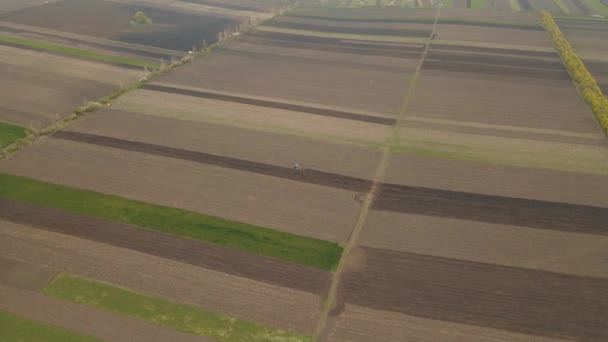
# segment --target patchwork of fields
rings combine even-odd
[[[604,265],[608,255],[608,142],[571,80],[535,14],[463,9],[510,6],[509,1],[453,1],[454,8],[390,8],[363,9],[300,7],[275,18],[146,83],[0,161],[0,326],[31,326],[32,335],[51,329],[63,340],[148,341],[605,341],[608,337],[608,271]],[[282,8],[280,2],[194,0],[167,2],[156,0],[65,0],[42,5],[0,5],[0,68],[12,77],[0,84],[4,89],[0,119],[13,124],[0,127],[0,143],[28,134],[17,126],[46,127],[86,100],[95,100],[113,91],[112,82],[128,82],[142,76],[144,68],[100,60],[102,54],[151,63],[179,57],[206,38],[209,45],[233,18],[267,18]],[[109,15],[85,27],[56,19],[67,10],[78,18],[89,7],[123,15],[125,23],[140,6],[158,23],[159,34],[109,26]],[[606,54],[588,22],[564,21],[564,31],[586,62]],[[28,43],[24,39],[95,52],[95,57],[78,57]],[[541,10],[558,2],[537,2],[531,10]]]

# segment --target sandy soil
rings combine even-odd
[[[568,79],[561,82],[552,81],[552,86],[546,82],[536,83],[535,79],[522,79],[518,82],[505,82],[504,77],[490,76],[478,77],[478,79],[460,77],[462,74],[429,70],[422,73],[419,77],[409,111],[410,115],[416,116],[486,123],[560,130],[578,132],[596,133],[599,129],[588,107]]]
[[[355,192],[326,187],[220,167],[174,159],[49,138],[12,157],[0,166],[3,171],[56,183],[113,194],[137,200],[190,210],[233,220],[331,241],[342,242],[348,238],[358,214],[360,204],[355,199]]]
[[[456,342],[558,342],[556,339],[521,334],[508,331],[443,321],[411,316],[389,311],[377,310],[353,304],[346,304],[344,311],[339,316],[331,318],[322,341],[338,341],[361,342],[375,341],[398,342],[408,341],[433,342],[437,341]]]
[[[495,165],[454,160],[446,160],[402,154],[392,156],[384,181],[390,183],[493,195],[499,195],[522,198],[604,207],[608,207],[608,199],[605,195],[608,190],[608,177],[595,175]]]
[[[269,285],[242,278],[203,269],[198,267],[128,250],[55,233],[3,222],[0,226],[0,255],[58,269],[58,270],[128,288],[155,296],[189,304],[239,318],[308,334],[314,325],[320,301],[319,297],[308,293]]]
[[[364,263],[363,267],[343,274],[339,298],[348,303],[420,317],[549,337],[590,341],[604,341],[608,335],[608,329],[605,324],[608,314],[608,279],[580,277],[541,271],[479,263],[408,253],[366,248],[360,248],[358,264]]]
[[[39,293],[0,285],[0,309],[15,315],[72,331],[109,341],[124,342],[173,341],[196,342],[211,342],[211,340],[203,337],[175,331],[137,319],[101,311],[85,306],[45,296]]]
[[[315,104],[345,107],[360,110],[391,114],[398,112],[404,95],[407,91],[409,75],[405,73],[387,72],[364,70],[355,71],[349,69],[330,67],[317,63],[306,65],[252,58],[214,54],[204,57],[159,78],[164,82],[173,83],[187,86],[207,88],[222,91],[236,92],[249,95],[273,97],[285,100],[303,101]]]
[[[390,126],[302,113],[283,110],[201,98],[146,90],[136,90],[114,102],[112,107],[120,110],[176,119],[220,125],[283,134],[325,139],[330,140],[359,142],[363,144],[384,142],[390,130]]]
[[[297,161],[302,167],[355,177],[370,179],[379,160],[379,152],[354,146],[318,141],[297,137],[267,133],[231,127],[165,118],[109,109],[105,109],[80,121],[74,126],[70,127],[70,131],[81,132],[142,142],[219,155],[283,167],[290,167]],[[163,131],[162,135],[157,134],[159,130]]]
[[[605,261],[608,257],[608,238],[603,236],[527,228],[505,225],[484,223],[454,219],[381,211],[372,211],[358,242],[363,246],[470,261],[541,270],[586,277],[608,278],[608,270],[605,266]]]

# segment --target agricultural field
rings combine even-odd
[[[0,2],[0,60],[11,79],[1,82],[7,124],[0,124],[0,144],[28,137],[32,143],[0,158],[0,327],[10,326],[11,342],[47,334],[66,341],[446,341],[605,341],[608,337],[608,272],[605,266],[608,248],[608,141],[566,71],[535,12],[558,3],[518,1],[523,11],[515,13],[509,1],[443,1],[414,1],[417,8],[365,7],[362,2],[344,1],[297,7],[236,36],[230,27],[279,15],[289,4],[281,1],[217,0],[66,0],[47,4]],[[145,81],[50,132],[40,134],[24,113],[48,126],[71,112],[68,105],[83,95],[86,73],[92,83],[137,80],[163,64],[220,38],[227,38],[208,50]],[[32,95],[42,76],[61,109],[49,114],[50,94]],[[134,11],[142,10],[152,19],[152,28],[130,24]],[[91,83],[96,100],[116,90]],[[579,23],[572,31],[582,37],[596,29]],[[587,55],[605,55],[597,37]],[[60,20],[65,12],[79,20]],[[46,67],[41,56],[54,62]]]

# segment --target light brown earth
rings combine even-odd
[[[312,330],[320,303],[320,297],[305,292],[274,286],[204,269],[198,267],[124,249],[64,235],[13,224],[2,221],[0,225],[0,255],[6,257],[57,269],[61,271],[109,283],[151,295],[165,298],[177,302],[189,304],[235,317],[306,334]]]
[[[504,225],[392,212],[374,210],[369,216],[359,242],[363,246],[470,261],[548,271],[579,276],[608,278],[608,270],[605,266],[608,259],[608,238],[604,236]]]
[[[445,8],[441,10],[441,15],[439,23],[441,26],[441,20],[449,19],[450,20],[458,20],[475,22],[476,21],[506,23],[528,25],[539,25],[539,20],[537,15],[533,13],[526,13],[507,11],[497,11],[489,9],[485,10],[480,9],[474,11],[463,9]],[[478,29],[485,30],[485,27]],[[496,1],[503,1],[501,0],[493,0]]]
[[[297,163],[306,168],[355,177],[370,179],[379,160],[379,152],[365,148],[342,144],[336,144],[291,136],[267,133],[257,131],[225,126],[173,119],[109,109],[105,109],[81,120],[68,130],[166,146],[224,156],[283,167],[290,167]]]
[[[608,190],[608,177],[596,175],[496,165],[456,160],[449,160],[402,154],[391,156],[390,165],[386,173],[385,182],[406,185],[475,193],[541,200],[604,207],[608,207],[608,199],[605,194]]]
[[[437,39],[444,41],[462,41],[473,42],[477,44],[488,43],[512,45],[527,45],[537,47],[552,47],[551,42],[544,31],[540,30],[529,30],[510,28],[501,28],[469,25],[439,24],[437,30],[438,35]]]
[[[143,74],[143,70],[139,71],[101,63],[66,57],[5,46],[0,46],[0,68],[4,77],[0,85],[0,119],[27,127],[45,127],[52,122],[71,113],[74,109],[82,105],[86,101],[95,100],[107,95],[121,86],[134,81]]]
[[[329,318],[328,328],[321,341],[342,341],[357,342],[380,341],[393,342],[414,341],[421,342],[425,341],[430,342],[440,341],[451,342],[548,342],[566,341],[521,334],[502,330],[417,317],[394,312],[373,309],[362,306],[347,303],[343,311],[339,316]]]
[[[212,54],[207,56],[165,75],[158,80],[165,82],[188,86],[240,93],[246,95],[273,97],[289,101],[291,100],[307,102],[311,105],[315,104],[346,107],[351,109],[369,111],[387,114],[394,114],[399,110],[402,98],[407,89],[409,75],[406,73],[348,69],[336,67],[329,67],[319,63],[312,62],[308,65],[291,63],[287,61],[269,61],[264,59]]]
[[[329,117],[236,103],[140,89],[132,92],[114,102],[112,107],[121,110],[187,121],[207,123],[286,135],[294,135],[338,142],[350,142],[364,146],[382,143],[390,130],[389,126],[364,122]]]
[[[189,210],[223,218],[331,241],[342,242],[347,239],[357,216],[360,204],[355,200],[357,193],[348,191],[225,168],[170,158],[161,157],[56,139],[48,138],[7,160],[0,164],[2,171],[55,183],[112,194],[136,200]]]
[[[63,0],[2,0],[0,3],[0,14],[17,11],[31,7],[40,6],[46,3],[50,3],[57,2]]]
[[[45,287],[57,274],[55,270],[37,265],[21,262],[11,259],[0,257],[0,286],[7,286],[17,288],[24,290],[38,291]]]

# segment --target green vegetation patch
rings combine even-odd
[[[0,173],[0,197],[32,204],[57,208],[81,214],[103,218],[109,220],[179,235],[255,254],[284,260],[331,271],[336,267],[342,254],[342,247],[336,243],[296,235],[247,224],[227,220],[194,212],[136,201],[116,196],[63,186],[12,175]]]
[[[138,24],[144,25],[148,25],[152,24],[152,19],[151,19],[148,17],[146,15],[143,11],[137,11],[134,15],[132,21]]]
[[[3,122],[0,122],[0,148],[7,146],[13,143],[19,139],[26,137],[28,134],[28,129],[18,126]]]
[[[13,342],[34,342],[38,341],[53,342],[100,342],[101,340],[95,338],[77,334],[73,332],[34,321],[22,318],[0,311],[0,341]]]
[[[597,12],[602,15],[606,17],[608,17],[608,6],[607,6],[600,0],[585,0],[585,2],[589,5]]]
[[[310,337],[238,319],[207,311],[188,305],[175,303],[162,299],[141,294],[106,284],[69,275],[62,274],[55,278],[43,291],[47,295],[94,307],[141,319],[174,329],[198,335],[206,336],[218,341],[236,342],[245,341],[257,342],[266,341],[283,341],[296,342],[311,341]]]
[[[103,61],[116,63],[135,66],[154,68],[156,69],[160,67],[160,63],[151,62],[116,56],[102,54],[98,53],[74,48],[58,45],[41,42],[20,38],[0,35],[0,42],[18,45],[55,52],[70,55],[86,58]]]
[[[472,9],[476,9],[485,8],[487,7],[486,0],[471,0],[471,5],[470,5]]]

